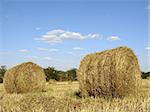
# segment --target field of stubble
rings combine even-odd
[[[150,112],[150,80],[143,80],[142,83],[142,88],[140,92],[138,93],[141,95],[134,97],[136,96],[132,96],[121,99],[114,99],[94,98],[80,98],[74,93],[77,93],[79,88],[78,82],[71,82],[73,83],[65,82],[57,82],[53,84],[51,84],[47,83],[46,87],[46,91],[41,93],[37,93],[19,94],[6,94],[4,89],[3,84],[0,84],[0,112]]]

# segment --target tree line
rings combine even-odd
[[[142,79],[148,79],[146,78],[150,77],[150,72],[142,72],[142,76],[141,74]]]
[[[75,68],[69,69],[71,70],[63,71],[57,70],[53,67],[47,67],[49,68],[44,68],[44,71],[46,76],[46,80],[49,81],[51,79],[53,79],[57,81],[73,81],[77,80],[77,76],[76,75],[77,69]]]
[[[43,68],[46,76],[46,81],[48,81],[52,79],[58,81],[76,81],[77,79],[77,75],[76,77],[77,70],[76,68],[72,68],[72,69],[66,71],[58,70],[57,70],[53,67],[46,67],[48,68]],[[0,83],[1,83],[3,82],[3,78],[6,71],[7,71],[7,67],[5,66],[0,66]],[[141,74],[142,79],[148,79],[146,78],[150,77],[150,72],[142,72],[142,76]]]

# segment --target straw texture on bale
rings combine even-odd
[[[42,68],[35,64],[31,62],[25,62],[27,63],[23,63],[12,68],[7,71],[4,76],[4,86],[7,93],[21,93],[36,92],[40,92],[44,90],[46,81],[44,72]]]
[[[90,54],[84,57],[85,58],[81,61],[79,69],[77,73],[78,80],[79,82],[79,86],[81,93],[82,96],[86,96],[103,97],[120,97],[127,96],[131,94],[136,94],[138,91],[140,87],[141,81],[141,73],[137,58],[136,57],[134,53],[130,48],[124,47],[119,47],[113,49],[100,52],[94,54]]]

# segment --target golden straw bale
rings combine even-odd
[[[45,85],[46,81],[44,72],[42,68],[35,64],[31,62],[25,62],[27,63],[23,63],[12,68],[7,71],[4,76],[4,86],[7,93],[19,93],[36,92],[40,92],[44,90]]]
[[[80,87],[81,95],[84,96],[104,97],[121,97],[126,96],[132,94],[136,94],[140,87],[141,83],[141,73],[137,58],[134,53],[130,48],[124,47],[119,47],[113,49],[95,53],[94,54],[90,54],[84,57],[80,64],[79,70],[77,71],[77,75]]]

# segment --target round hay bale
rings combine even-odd
[[[136,94],[141,84],[141,73],[137,58],[131,49],[126,47],[119,47],[114,49],[96,53],[85,56],[83,60],[81,61],[79,69],[77,72],[78,82],[79,80],[79,86],[81,93],[82,96],[86,96],[103,97],[121,97],[126,96],[132,94]]]
[[[23,63],[12,68],[7,71],[4,76],[4,86],[7,93],[20,93],[35,92],[39,92],[43,91],[45,87],[46,81],[45,75],[43,69],[37,65],[31,62],[25,62],[27,63]]]

